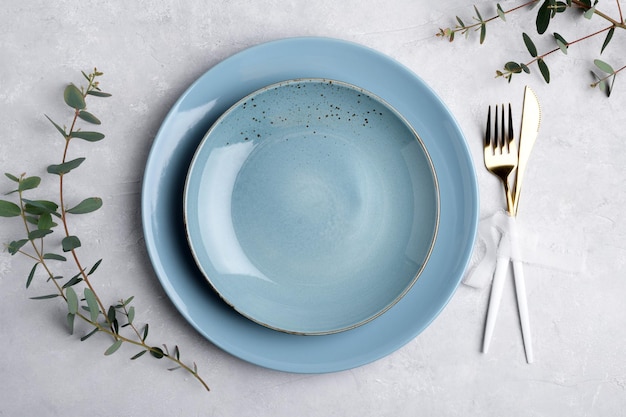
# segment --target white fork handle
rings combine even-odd
[[[510,217],[508,222],[511,246],[511,257],[513,261],[513,266],[516,294],[521,327],[527,363],[532,363],[534,359],[533,357],[532,342],[526,293],[524,273],[519,245],[516,222],[514,217]]]
[[[487,353],[489,349],[491,340],[495,326],[496,320],[500,305],[504,285],[504,281],[509,263],[509,257],[504,255],[503,251],[499,247],[499,252],[496,263],[496,268],[494,274],[490,296],[486,322],[483,341],[482,353]],[[503,238],[502,244],[507,244]]]

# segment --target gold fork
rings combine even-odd
[[[491,115],[492,113],[490,105],[485,136],[484,151],[484,162],[487,169],[495,175],[500,178],[504,186],[507,204],[507,210],[510,215],[514,213],[513,197],[509,183],[509,175],[517,168],[518,162],[518,152],[516,143],[514,140],[511,106],[509,103],[508,110],[508,124],[505,124],[505,108],[503,104],[501,107],[501,125],[499,126],[499,118],[498,105],[495,109],[494,135],[492,133]]]
[[[496,268],[493,280],[483,342],[483,352],[487,353],[493,332],[502,294],[504,279],[509,262],[513,262],[513,268],[517,300],[524,345],[528,363],[533,363],[533,354],[523,269],[518,241],[513,198],[509,181],[509,177],[518,166],[518,149],[514,138],[511,108],[509,103],[508,110],[508,123],[505,123],[505,108],[502,104],[500,115],[496,105],[494,118],[493,135],[491,128],[491,106],[489,108],[484,147],[484,162],[487,169],[499,178],[503,183],[506,197],[508,217],[506,235],[502,239],[498,250]]]

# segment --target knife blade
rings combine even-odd
[[[516,216],[525,171],[530,155],[538,134],[541,120],[541,109],[536,95],[530,87],[525,86],[522,115],[519,145],[519,157],[515,183],[513,203],[513,212]]]

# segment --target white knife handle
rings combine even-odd
[[[483,353],[487,353],[489,348],[496,321],[502,295],[504,284],[504,280],[509,262],[509,257],[498,256],[492,284],[492,287],[490,296],[486,322],[482,349]]]
[[[534,359],[533,357],[532,342],[526,292],[523,265],[521,259],[521,252],[519,246],[517,227],[515,218],[510,217],[508,222],[511,245],[511,257],[513,261],[513,267],[516,293],[521,327],[527,363],[532,363]]]

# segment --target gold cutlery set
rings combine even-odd
[[[504,188],[507,205],[507,229],[503,234],[499,245],[484,334],[483,345],[483,353],[488,352],[500,304],[504,282],[509,263],[513,263],[513,272],[521,327],[527,362],[533,363],[533,354],[523,266],[522,264],[515,218],[517,214],[520,195],[525,171],[539,128],[541,116],[539,104],[535,94],[530,88],[525,87],[521,126],[518,141],[515,137],[510,103],[508,107],[508,117],[505,113],[507,109],[502,105],[499,112],[497,105],[493,113],[490,105],[484,141],[484,162],[487,169],[502,181]]]

